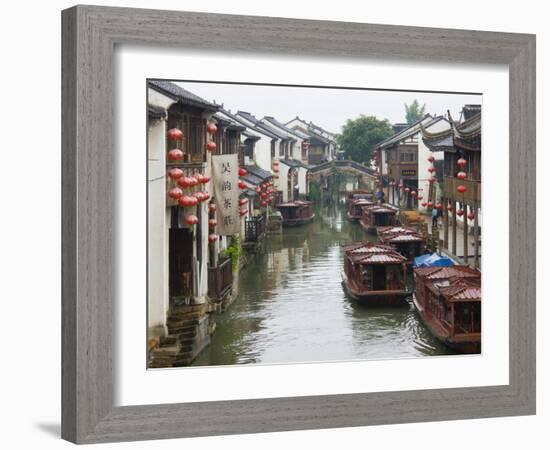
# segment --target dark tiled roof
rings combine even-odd
[[[220,112],[216,112],[213,117],[217,120],[221,121],[228,129],[236,131],[245,131],[246,127],[238,122]]]
[[[149,104],[148,107],[148,116],[153,119],[163,119],[167,117],[167,112],[164,108]]]
[[[255,165],[249,165],[245,166],[245,168],[249,173],[263,180],[268,180],[273,177],[272,173],[261,168]]]
[[[307,168],[304,164],[299,161],[292,159],[280,159],[279,161],[284,164],[292,168],[300,167],[304,167]]]
[[[433,117],[427,113],[423,118],[411,125],[407,128],[395,134],[387,139],[376,145],[376,148],[382,149],[393,146],[393,145],[418,133],[421,131],[421,124],[424,128],[428,128],[442,120],[445,120],[443,116]]]
[[[285,141],[286,137],[274,131],[270,128],[261,123],[258,119],[251,114],[247,112],[243,111],[238,111],[234,118],[241,121],[245,120],[244,124],[248,126],[251,123],[254,130],[266,135],[267,135],[273,139],[281,139]]]
[[[263,183],[264,180],[250,173],[245,174],[247,175],[241,176],[241,177],[244,181],[250,184],[254,185],[258,185],[262,183]]]
[[[172,82],[163,80],[148,80],[148,83],[151,88],[175,100],[179,103],[197,107],[212,111],[216,111],[220,108],[218,106],[204,99]]]
[[[299,130],[293,129],[286,126],[274,118],[270,116],[265,116],[263,120],[267,121],[268,122],[272,125],[279,128],[280,129],[285,132],[301,139],[309,139],[309,135]]]

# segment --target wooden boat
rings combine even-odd
[[[312,221],[314,217],[313,206],[313,202],[309,201],[297,200],[296,201],[278,204],[276,207],[280,212],[282,217],[282,223],[284,227],[300,226]]]
[[[362,209],[362,215],[360,220],[360,224],[365,231],[369,233],[375,233],[378,227],[396,226],[399,225],[398,213],[398,209],[388,204],[384,204],[380,205],[376,205],[364,207]]]
[[[353,200],[357,200],[361,199],[374,201],[374,195],[371,191],[365,190],[354,190],[348,193],[346,201],[348,202]]]
[[[481,275],[479,271],[466,266],[457,265],[448,267],[436,267],[414,268],[414,274],[416,285],[416,291],[413,297],[414,306],[423,321],[434,337],[447,346],[463,353],[480,353],[481,349]]]
[[[406,276],[406,259],[389,246],[368,242],[344,246],[344,269],[342,273],[343,285],[349,297],[362,304],[370,306],[377,306],[400,305],[406,304],[406,297],[412,293],[407,289]]]
[[[358,221],[362,216],[362,208],[364,207],[371,206],[375,205],[375,202],[367,199],[360,198],[358,199],[349,199],[347,203],[347,216],[350,221]]]
[[[414,228],[402,226],[379,227],[377,230],[378,238],[382,244],[389,245],[399,253],[407,258],[408,265],[412,265],[414,258],[425,253],[426,237],[421,234]]]

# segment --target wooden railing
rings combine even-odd
[[[478,206],[481,206],[481,184],[479,181],[468,179],[460,180],[460,179],[448,176],[444,176],[444,195],[447,195],[451,198],[455,198],[458,202],[464,197],[465,202],[477,202]],[[460,185],[464,185],[467,189],[463,196],[457,192],[457,187]]]
[[[230,289],[231,289],[233,278],[231,258],[229,258],[216,267],[208,267],[208,294],[210,298],[218,299],[223,298]]]
[[[266,221],[264,215],[259,215],[261,216],[256,216],[246,219],[245,224],[245,241],[250,242],[256,242],[260,240],[264,237],[266,228]]]

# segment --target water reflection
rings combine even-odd
[[[315,221],[303,227],[285,229],[283,235],[270,237],[266,242],[265,250],[255,256],[253,262],[240,273],[237,299],[227,311],[215,317],[217,328],[210,346],[193,362],[194,366],[207,365],[260,363],[287,363],[363,359],[396,358],[447,354],[451,353],[431,336],[418,319],[411,306],[373,309],[363,307],[346,298],[341,285],[342,254],[341,245],[374,238],[367,236],[359,226],[345,219],[345,212],[341,203],[332,203],[317,209]]]

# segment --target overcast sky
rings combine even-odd
[[[267,115],[285,123],[297,116],[308,121],[311,121],[332,132],[339,133],[346,120],[355,118],[362,114],[375,116],[381,119],[387,118],[391,123],[405,122],[405,103],[409,104],[416,98],[421,104],[426,104],[426,112],[433,114],[445,114],[448,109],[457,121],[463,104],[481,104],[481,95],[425,93],[398,91],[382,91],[293,87],[221,84],[217,83],[199,83],[177,82],[183,87],[207,100],[215,102],[234,112],[241,110],[249,112],[260,118]]]

